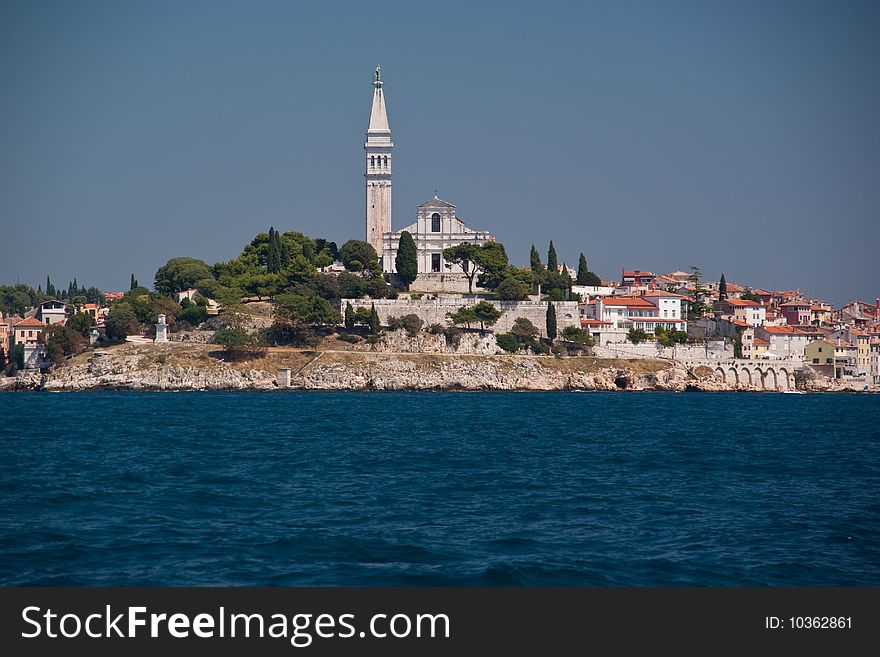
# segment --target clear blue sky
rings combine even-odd
[[[491,230],[518,264],[526,264],[532,241],[546,254],[547,240],[554,239],[561,259],[574,264],[581,250],[602,277],[617,277],[622,266],[663,272],[697,263],[708,276],[769,287],[796,287],[835,302],[880,296],[880,2],[745,1],[455,2],[120,1],[38,2],[0,2],[0,281],[66,284],[71,278],[106,289],[126,289],[131,271],[145,284],[168,258],[185,255],[213,262],[233,258],[254,234],[271,226],[335,240],[363,239],[363,139],[369,116],[372,71],[381,63],[395,147],[394,227],[412,222],[416,206],[438,190],[474,228]]]

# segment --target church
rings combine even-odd
[[[376,67],[370,120],[364,145],[366,195],[365,199],[366,239],[375,249],[386,273],[394,275],[396,254],[401,234],[405,230],[412,234],[417,249],[418,277],[412,287],[421,291],[467,291],[467,282],[459,267],[445,262],[442,256],[443,249],[466,242],[482,244],[495,239],[487,232],[468,228],[457,214],[455,205],[439,198],[435,194],[433,198],[417,206],[415,222],[399,230],[392,230],[392,152],[393,146],[387,114],[380,68]]]

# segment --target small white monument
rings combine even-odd
[[[156,334],[154,342],[158,343],[163,342],[163,343],[168,341],[167,332],[166,316],[163,314],[158,314],[158,321],[156,325]]]

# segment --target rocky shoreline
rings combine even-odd
[[[640,359],[606,359],[584,356],[563,358],[508,355],[397,353],[362,351],[309,351],[275,348],[254,358],[229,362],[210,344],[165,344],[129,344],[81,355],[44,376],[29,370],[12,377],[0,378],[0,390],[84,391],[89,390],[181,391],[186,390],[341,390],[356,391],[379,390],[622,391],[759,391],[759,387],[741,384],[734,386],[718,381],[714,376],[699,377],[675,361]],[[857,391],[843,387],[807,382],[808,391]],[[278,369],[290,369],[290,387],[278,387]]]

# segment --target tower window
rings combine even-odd
[[[370,166],[371,168],[375,168],[375,156],[371,156],[370,159]]]
[[[385,156],[384,157],[383,167],[387,169],[388,165],[388,158],[389,157]]]
[[[431,257],[432,257],[432,272],[440,272],[441,260],[441,254],[437,253],[433,253]]]
[[[431,227],[432,232],[441,232],[441,216],[437,213],[433,213],[431,217],[432,225],[432,229]]]

